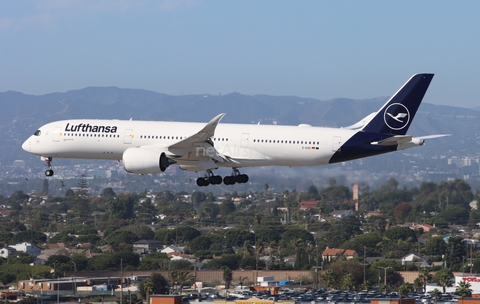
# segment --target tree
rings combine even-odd
[[[449,270],[444,268],[444,269],[439,270],[435,275],[434,274],[433,281],[437,283],[437,285],[442,287],[443,289],[443,293],[446,293],[446,287],[452,287],[452,279],[454,278],[453,273]]]
[[[240,290],[243,290],[243,287],[248,280],[248,277],[246,276],[239,276],[237,279],[238,282],[240,286]]]
[[[398,240],[402,240],[404,241],[408,240],[412,242],[417,242],[417,238],[414,231],[407,227],[401,227],[397,226],[389,229],[384,232],[384,237],[388,238],[388,239],[397,241]]]
[[[225,266],[224,265],[221,269],[223,272],[223,279],[225,282],[225,289],[230,289],[230,287],[233,277],[231,269]]]
[[[407,202],[401,202],[401,203],[397,205],[394,209],[394,216],[396,223],[402,224],[403,223],[404,223],[406,217],[408,216],[412,209],[412,206]]]
[[[148,278],[144,280],[143,285],[141,290],[145,291],[147,303],[150,303],[149,299],[149,295],[153,292],[154,288],[154,284],[151,278]]]
[[[234,203],[230,200],[224,200],[220,206],[220,215],[221,213],[222,217],[226,217],[228,215],[234,213],[236,208]]]
[[[156,294],[167,294],[168,292],[168,284],[167,280],[160,274],[158,273],[154,273],[140,284],[139,290],[143,298],[147,299],[148,300],[149,295],[153,293]]]
[[[205,250],[209,250],[212,243],[209,237],[207,236],[200,236],[198,237],[197,237],[188,243],[188,246],[192,253],[194,253],[201,250],[203,251]]]
[[[441,295],[441,291],[439,289],[435,288],[432,292],[432,294],[434,297],[434,303],[437,304],[438,297]]]
[[[129,194],[121,194],[116,197],[110,201],[109,206],[110,215],[112,219],[127,219],[132,218],[135,201],[134,195]]]
[[[438,236],[434,237],[430,237],[427,241],[424,249],[426,254],[432,256],[440,256],[444,254],[446,250],[447,247],[445,242],[441,236]]]
[[[460,281],[457,286],[456,289],[456,293],[460,295],[462,299],[462,304],[463,304],[463,301],[464,297],[469,296],[472,294],[471,284],[468,282],[464,281]]]
[[[342,287],[343,283],[343,279],[349,274],[350,274],[353,282],[353,286],[359,286],[363,281],[363,265],[359,263],[359,261],[351,259],[352,260],[341,261],[337,261],[332,263],[328,265],[328,270],[331,270],[335,278],[335,282],[334,287],[338,289]]]
[[[327,288],[328,289],[334,285],[336,281],[335,278],[334,274],[332,270],[327,270],[321,275],[321,279],[325,284]]]
[[[75,195],[74,191],[72,189],[68,189],[65,194],[65,197],[68,198],[73,198]]]
[[[153,252],[148,255],[142,258],[139,265],[138,269],[141,270],[162,270],[166,269],[169,261],[169,257],[164,253],[160,252]]]
[[[108,188],[104,188],[102,192],[102,197],[103,197],[107,199],[113,199],[116,195],[116,194],[111,187],[106,187]]]
[[[398,289],[399,296],[400,300],[400,303],[402,303],[402,300],[403,296],[407,295],[408,293],[413,292],[413,285],[410,283],[403,283]]]
[[[420,282],[424,293],[426,292],[426,287],[427,283],[431,282],[433,278],[432,274],[430,274],[430,268],[425,267],[421,267],[420,270],[418,277],[419,281]]]
[[[23,231],[13,235],[10,239],[9,242],[11,245],[26,242],[36,243],[45,242],[46,240],[46,235],[44,234],[40,231],[32,231],[28,230],[30,231]]]
[[[463,238],[459,236],[455,236],[454,238],[453,236],[448,239],[447,246],[446,256],[446,260],[449,261],[449,266],[450,270],[454,271],[456,269],[457,271],[461,269],[462,265],[462,260],[465,255],[466,257],[466,253],[465,248],[463,241]]]
[[[206,194],[204,192],[198,191],[194,191],[191,196],[191,199],[194,204],[200,204],[200,203],[205,201],[206,199]]]
[[[177,285],[181,286],[180,287],[180,292],[181,294],[184,285],[188,285],[192,284],[195,278],[192,274],[191,274],[189,269],[174,269],[169,272],[169,279],[171,283],[172,286]]]
[[[169,270],[180,270],[184,269],[189,270],[193,269],[193,264],[186,260],[176,260],[174,261],[170,261],[169,267]]]
[[[52,275],[55,277],[67,271],[71,270],[71,258],[67,256],[63,255],[52,255],[45,261],[45,265],[52,267],[54,269],[54,273]]]
[[[350,273],[348,273],[344,278],[342,284],[343,289],[345,289],[349,291],[354,289],[355,287],[354,278],[352,274]]]
[[[48,179],[44,179],[42,189],[42,194],[47,195],[49,194],[49,184]]]

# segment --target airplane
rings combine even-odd
[[[118,160],[122,162],[125,170],[130,173],[141,174],[154,174],[163,172],[170,166],[174,164],[187,171],[204,172],[204,176],[197,178],[196,182],[198,186],[204,186],[222,184],[229,185],[248,182],[250,176],[240,173],[239,168],[266,166],[312,166],[332,164],[406,149],[424,145],[425,140],[450,135],[444,134],[416,137],[406,134],[434,75],[427,73],[413,75],[378,111],[367,116],[354,125],[340,128],[315,127],[303,124],[297,126],[248,124],[219,124],[225,113],[219,114],[207,123],[150,121],[73,119],[52,122],[42,126],[22,144],[23,150],[40,157],[46,164],[45,176],[53,176],[52,158],[68,158]],[[232,174],[222,177],[214,174],[214,170],[219,168],[231,168]]]

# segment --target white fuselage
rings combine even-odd
[[[131,147],[169,147],[194,134],[204,127],[205,123],[141,121],[99,120],[84,119],[57,121],[44,125],[33,135],[26,140],[22,147],[27,152],[44,157],[61,158],[102,159],[121,160],[125,150]],[[218,124],[212,139],[215,148],[219,153],[230,156],[231,162],[217,162],[218,167],[222,167],[277,166],[308,166],[328,164],[331,157],[341,146],[346,141],[354,135],[357,131],[342,129],[302,126],[257,125],[244,124]]]

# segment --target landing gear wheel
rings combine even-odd
[[[236,181],[234,176],[225,176],[223,180],[224,184],[227,185],[233,185],[237,182]]]
[[[45,171],[45,175],[49,177],[54,175],[54,171],[51,169],[49,169]]]
[[[215,185],[220,184],[222,183],[222,179],[221,176],[216,175],[218,176],[212,175],[214,176],[209,177],[209,180],[210,184]]]
[[[249,179],[248,175],[244,174],[240,174],[240,175],[235,176],[235,181],[238,183],[247,183]]]
[[[202,178],[198,178],[196,182],[198,186],[202,187],[204,186],[208,186],[210,183],[208,178],[200,177]]]

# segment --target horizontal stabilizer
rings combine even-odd
[[[425,136],[417,137],[416,138],[424,140],[427,139],[432,139],[444,137],[450,136],[453,134],[437,134],[435,135],[429,135]]]
[[[391,146],[398,145],[412,141],[412,136],[406,135],[396,135],[380,141],[370,143],[373,145],[386,146]]]

